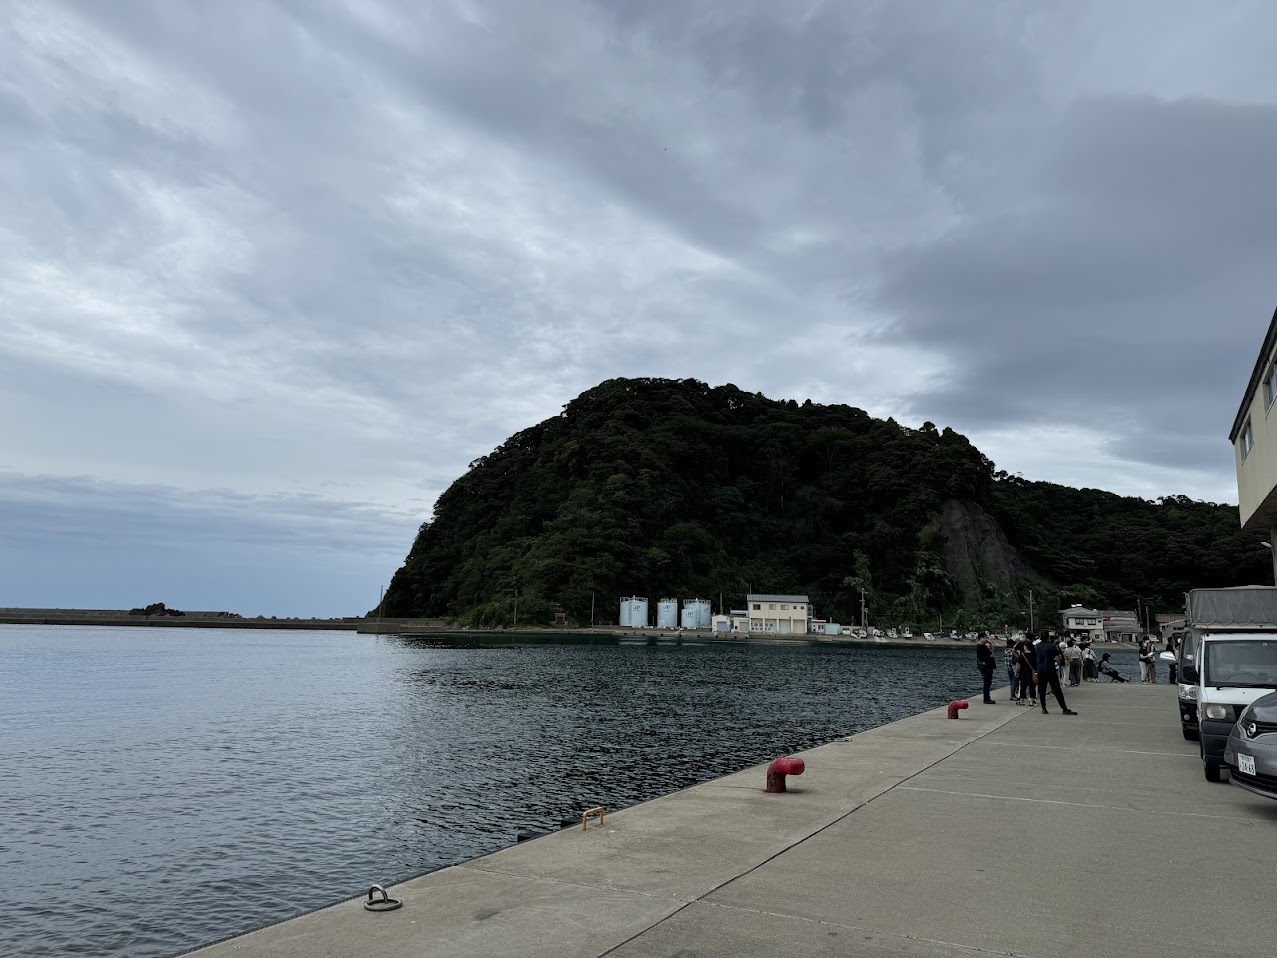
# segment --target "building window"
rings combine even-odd
[[[777,609],[776,604],[772,603],[773,604],[769,604],[769,610],[774,611]]]
[[[781,607],[780,605],[781,610],[788,611],[789,607],[787,604],[781,604]]]
[[[761,611],[761,604],[756,603],[752,605],[753,612],[754,611]]]
[[[1266,414],[1271,407],[1277,395],[1277,361],[1273,362],[1269,366],[1263,381],[1263,388],[1264,406]]]
[[[1239,438],[1239,443],[1242,458],[1244,461],[1254,446],[1253,430],[1251,421],[1248,417],[1244,425]]]

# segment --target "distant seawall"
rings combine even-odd
[[[97,610],[0,610],[0,624],[37,625],[175,628],[336,630],[355,631],[362,619],[356,618],[332,619],[301,619],[237,618],[212,614],[188,614],[180,616],[152,615],[131,615],[123,611]]]

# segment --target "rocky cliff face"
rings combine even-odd
[[[977,503],[952,499],[945,502],[940,516],[922,531],[922,545],[942,555],[948,573],[953,576],[961,588],[964,604],[974,607],[988,587],[1003,592],[1011,591],[1017,583],[1027,581],[1050,585],[1049,581],[1035,571],[1008,540],[996,521]]]

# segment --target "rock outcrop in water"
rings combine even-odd
[[[145,607],[134,608],[129,611],[128,615],[151,616],[169,616],[184,617],[186,612],[176,609],[171,609],[166,607],[165,603],[160,602],[158,603],[153,603]]]
[[[514,435],[446,489],[384,596],[383,615],[460,618],[476,625],[513,624],[517,599],[519,623],[549,624],[557,611],[580,624],[615,621],[618,595],[701,596],[739,607],[746,591],[809,593],[821,617],[854,622],[863,585],[874,620],[883,623],[987,625],[1019,622],[1032,587],[1038,609],[1071,601],[1133,607],[1136,596],[1172,611],[1188,587],[1264,582],[1270,566],[1254,537],[1239,532],[1237,508],[1174,497],[1151,501],[1024,480],[999,471],[960,433],[928,423],[915,430],[851,407],[774,400],[727,385],[714,388],[695,380],[616,379],[584,392],[557,416]]]

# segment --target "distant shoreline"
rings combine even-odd
[[[50,610],[0,610],[0,624],[35,625],[173,628],[283,629],[356,631],[363,618],[308,619],[241,618],[212,614],[187,614],[179,616],[159,615],[131,615],[124,611],[98,610]]]
[[[821,635],[817,633],[779,634],[722,633],[713,631],[625,630],[614,627],[598,627],[591,629],[546,628],[540,629],[467,629],[437,626],[415,626],[410,620],[388,621],[365,620],[357,630],[362,633],[494,644],[504,642],[510,644],[544,642],[601,643],[664,645],[688,644],[757,645],[803,645],[905,648],[974,648],[976,640],[941,638],[926,640],[917,635],[913,638],[876,639]],[[1116,651],[1136,649],[1135,643],[1095,643],[1094,648]],[[994,637],[994,648],[997,653],[1005,646]]]
[[[804,633],[785,636],[769,633],[756,636],[744,633],[720,633],[708,631],[622,630],[614,627],[515,629],[464,629],[437,620],[352,617],[323,619],[285,618],[240,618],[210,613],[190,613],[180,616],[159,615],[145,616],[110,610],[22,610],[0,610],[0,624],[153,628],[179,628],[340,631],[492,644],[548,643],[559,642],[579,644],[723,644],[742,645],[771,644],[886,647],[891,648],[946,648],[975,646],[974,640],[942,638],[874,639]],[[1094,643],[1095,648],[1118,651],[1137,648],[1133,643]],[[995,653],[1003,647],[994,637]]]

